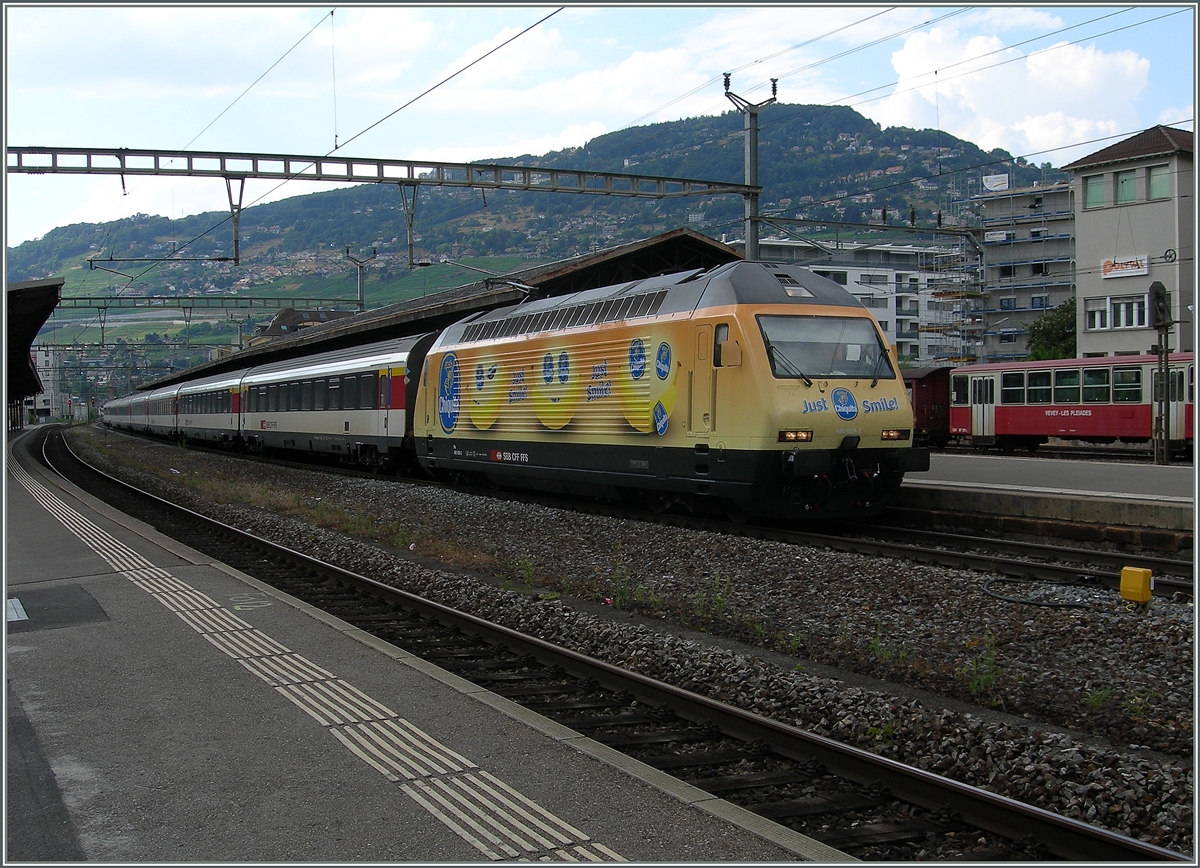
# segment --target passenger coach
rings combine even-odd
[[[951,373],[950,435],[969,438],[975,446],[1033,450],[1051,437],[1097,443],[1145,443],[1153,438],[1159,376],[1157,356],[1144,355],[978,365],[956,368]],[[1194,354],[1180,353],[1169,356],[1169,438],[1174,449],[1191,450],[1194,440]]]

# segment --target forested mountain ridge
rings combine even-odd
[[[890,221],[932,226],[938,211],[950,211],[952,202],[980,190],[981,175],[1007,173],[1014,188],[1066,177],[1046,164],[1038,167],[998,149],[986,153],[973,144],[934,129],[883,128],[848,107],[774,104],[761,111],[759,165],[763,212],[816,219],[879,223],[885,206]],[[417,256],[454,258],[505,254],[554,259],[688,225],[714,237],[740,237],[743,204],[737,195],[655,200],[586,195],[473,190],[421,187],[416,222]],[[372,270],[399,269],[408,263],[400,196],[393,184],[368,184],[346,189],[312,193],[244,209],[240,217],[242,267],[183,261],[152,269],[136,281],[136,293],[211,291],[287,280],[285,263],[341,260],[345,250],[379,249]],[[743,181],[743,116],[734,112],[631,128],[596,137],[581,148],[483,161],[517,165],[607,171],[733,182]],[[142,215],[102,224],[73,224],[7,250],[9,281],[68,273],[68,290],[89,272],[82,260],[167,256],[174,245],[189,242],[185,255],[192,257],[232,256],[231,228],[227,212],[210,212],[179,219]]]

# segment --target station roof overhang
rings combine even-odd
[[[6,321],[6,392],[9,403],[41,393],[44,389],[31,356],[31,346],[39,331],[59,302],[66,278],[56,277],[38,280],[10,283],[6,285],[5,313]]]
[[[685,227],[643,240],[494,277],[418,299],[413,299],[306,329],[302,333],[162,377],[141,387],[145,390],[252,366],[439,330],[470,315],[518,303],[528,297],[547,298],[687,270],[714,267],[742,259],[737,250]]]

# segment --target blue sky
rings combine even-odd
[[[884,126],[937,127],[958,137],[1058,166],[1112,143],[1112,138],[1163,123],[1193,129],[1196,21],[1193,6],[718,6],[525,6],[195,7],[10,5],[5,8],[5,144],[23,146],[171,148],[319,155],[334,151],[347,156],[454,161],[485,160],[578,146],[598,135],[634,125],[728,111],[720,74],[733,72],[733,91],[757,102],[769,96],[768,78],[778,77],[780,102],[848,105]],[[140,212],[175,216],[228,208],[224,182],[200,179],[127,179],[124,192],[117,176],[9,176],[5,179],[6,245],[13,246],[63,224],[109,220]],[[548,15],[547,20],[373,128],[382,118]],[[293,181],[262,201],[322,190],[316,182]],[[276,184],[249,181],[243,203],[248,206]]]

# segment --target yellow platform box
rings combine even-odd
[[[1153,586],[1152,571],[1146,568],[1124,567],[1121,573],[1121,579],[1120,590],[1122,598],[1137,603],[1148,603],[1151,599]]]

